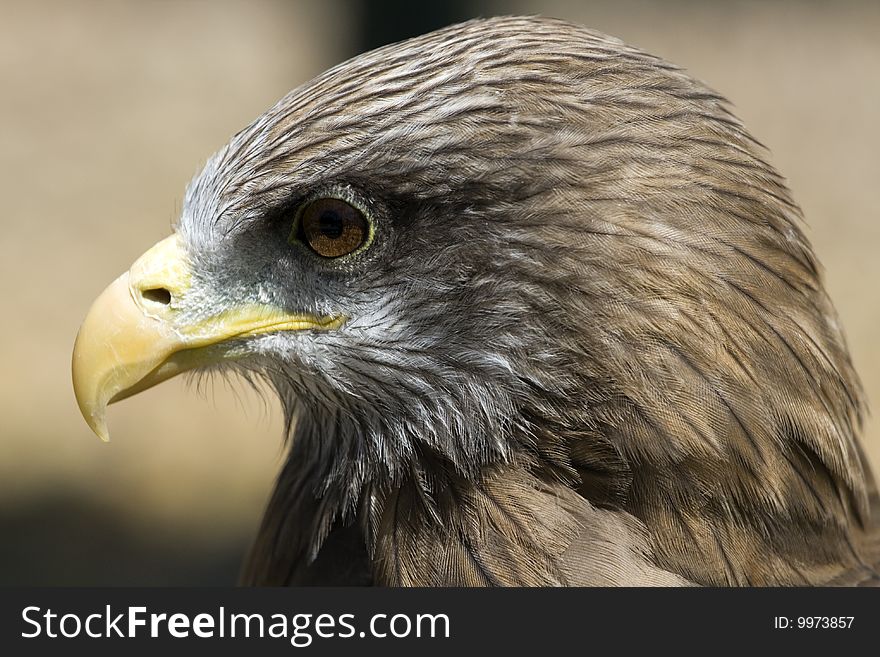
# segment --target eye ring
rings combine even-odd
[[[301,242],[319,257],[329,260],[344,258],[364,250],[369,246],[373,238],[373,223],[368,219],[369,214],[355,203],[346,198],[330,195],[310,198],[299,206],[288,242]]]

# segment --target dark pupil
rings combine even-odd
[[[326,210],[321,213],[318,222],[318,226],[320,233],[330,239],[338,239],[342,234],[344,229],[343,220],[335,210]]]

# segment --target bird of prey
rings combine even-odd
[[[719,95],[671,64],[599,33],[557,19],[506,17],[467,22],[357,56],[294,90],[222,148],[191,183],[175,233],[152,248],[97,299],[80,329],[73,355],[74,387],[84,418],[106,438],[105,406],[186,370],[222,367],[266,380],[278,393],[287,422],[289,452],[242,576],[246,584],[503,585],[804,585],[875,583],[877,494],[858,441],[864,398],[813,252],[801,229],[801,212],[766,154]]]

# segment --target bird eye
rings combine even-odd
[[[369,237],[369,224],[362,211],[343,200],[336,198],[320,198],[309,202],[303,208],[299,217],[296,237],[310,247],[314,252],[323,257],[334,258],[350,254],[364,245]]]

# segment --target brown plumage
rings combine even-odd
[[[191,318],[237,303],[267,298],[286,308],[346,315],[339,330],[257,337],[238,343],[237,367],[267,378],[278,391],[290,424],[291,448],[242,579],[249,584],[516,585],[785,585],[876,582],[876,494],[856,439],[863,407],[861,390],[794,201],[763,150],[715,93],[677,68],[614,39],[564,22],[539,18],[501,18],[466,23],[362,55],[327,72],[288,95],[216,155],[192,185],[178,230],[196,270]],[[345,198],[369,216],[374,235],[362,251],[336,261],[291,248],[285,239],[300,209],[316,196]]]

